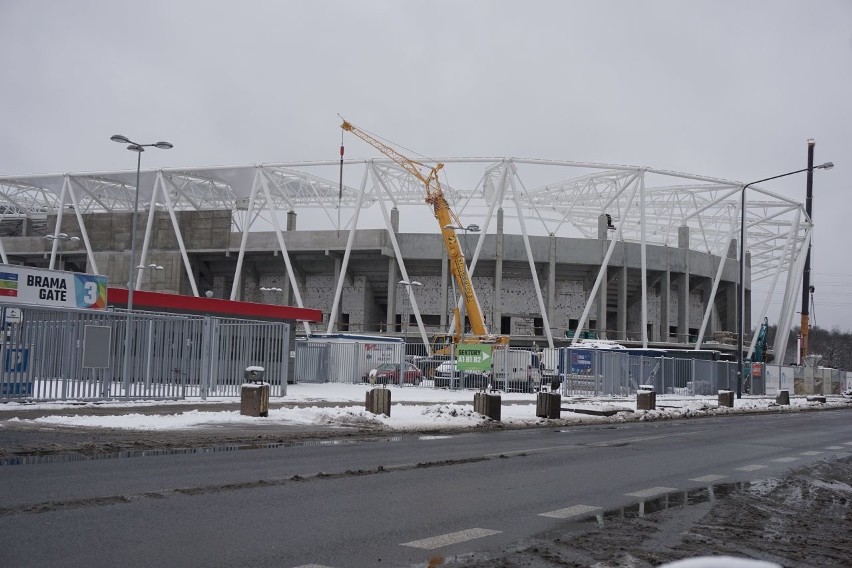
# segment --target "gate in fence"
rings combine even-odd
[[[285,395],[289,360],[290,325],[283,322],[270,322],[189,315],[123,311],[97,311],[15,305],[16,317],[14,321],[4,321],[0,346],[0,400],[26,399],[47,400],[126,398],[183,398],[187,396],[239,396],[245,367],[263,366],[273,394]],[[4,314],[8,306],[0,304]]]

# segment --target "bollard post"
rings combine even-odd
[[[781,390],[778,394],[776,398],[776,404],[781,405],[790,405],[789,391],[785,390]]]
[[[366,393],[366,411],[376,414],[383,414],[390,417],[391,413],[391,391],[386,388],[374,388]]]
[[[637,410],[656,410],[656,393],[653,388],[653,386],[647,385],[640,385],[637,394]]]
[[[556,419],[560,418],[561,406],[561,398],[560,394],[553,392],[540,392],[537,394],[536,409],[536,416],[541,418]]]
[[[474,411],[495,421],[501,421],[501,395],[493,395],[483,392],[477,392],[474,396]]]
[[[727,390],[718,390],[718,407],[734,407],[734,392]]]

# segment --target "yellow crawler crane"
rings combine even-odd
[[[464,299],[466,313],[471,325],[472,336],[464,337],[461,331],[462,327],[458,307],[454,308],[455,334],[448,339],[453,343],[486,343],[509,344],[509,336],[493,335],[488,332],[474,288],[468,272],[463,252],[453,226],[461,226],[460,222],[449,206],[444,196],[437,174],[443,167],[443,163],[437,163],[431,168],[423,163],[410,159],[344,119],[341,128],[345,131],[350,132],[374,147],[424,184],[425,190],[425,200],[432,208],[439,225],[450,262],[451,272]],[[446,336],[438,336],[435,343],[439,344],[446,341]]]

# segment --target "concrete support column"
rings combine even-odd
[[[616,326],[617,326],[617,339],[622,340],[627,340],[627,317],[628,313],[627,298],[627,267],[623,266],[617,269],[618,277],[618,288]]]
[[[689,338],[689,319],[690,315],[689,310],[690,271],[689,262],[689,226],[680,226],[678,230],[678,246],[682,255],[684,270],[677,278],[678,286],[678,336],[677,341],[687,343]]]
[[[495,263],[494,286],[494,294],[492,322],[490,328],[492,334],[502,334],[502,276],[504,252],[504,212],[501,206],[497,211],[497,222]]]
[[[660,281],[660,310],[659,333],[659,340],[666,342],[670,341],[669,330],[670,326],[671,296],[671,272],[667,270],[662,273]]]
[[[725,284],[724,289],[726,304],[726,308],[723,320],[721,324],[721,328],[726,331],[737,332],[737,283],[736,281]],[[732,238],[726,255],[730,265],[738,266],[737,258],[738,250],[738,239]]]
[[[398,268],[397,259],[392,256],[388,259],[388,277],[387,284],[388,288],[387,297],[386,324],[386,332],[396,332],[395,322],[398,282],[400,281]],[[391,220],[391,227],[394,233],[399,237],[399,208],[393,207],[390,212]]]
[[[689,329],[688,325],[689,319],[689,296],[690,276],[688,272],[679,274],[677,278],[678,293],[677,336],[677,341],[683,343],[688,342],[689,334]]]
[[[750,331],[752,328],[752,312],[750,271],[751,265],[751,254],[748,250],[745,254],[744,287],[745,297],[743,308],[743,328],[745,331],[744,344],[746,349],[748,348],[750,340]]]
[[[607,307],[608,277],[609,279],[608,271],[605,267],[601,266],[601,270],[603,273],[597,299],[590,299],[590,301],[596,301],[598,309],[597,326],[599,337],[602,339],[607,339]],[[600,242],[600,251],[601,265],[606,254],[609,245],[608,240],[609,223],[605,214],[600,214],[598,220],[598,238]]]
[[[548,272],[547,295],[546,301],[547,319],[551,326],[555,327],[555,320],[554,320],[556,300],[556,239],[555,235],[551,234],[549,244],[549,261]],[[562,322],[565,318],[560,314],[559,322]]]
[[[606,268],[602,268],[603,276],[599,290],[597,301],[598,311],[597,327],[600,339],[607,339],[607,306],[608,272]]]
[[[285,305],[291,306],[294,305],[294,296],[292,286],[285,270],[282,288],[283,291],[282,295]],[[286,232],[295,231],[297,226],[297,213],[291,209],[287,214],[286,221]]]
[[[726,305],[725,320],[722,326],[724,330],[736,333],[737,331],[737,287],[736,282],[725,284],[725,291]]]

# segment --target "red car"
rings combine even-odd
[[[375,369],[371,370],[366,378],[370,382],[378,384],[400,384],[400,365],[395,363],[384,363]],[[403,383],[416,385],[420,383],[423,377],[422,371],[411,363],[406,362],[402,364],[402,371]]]

